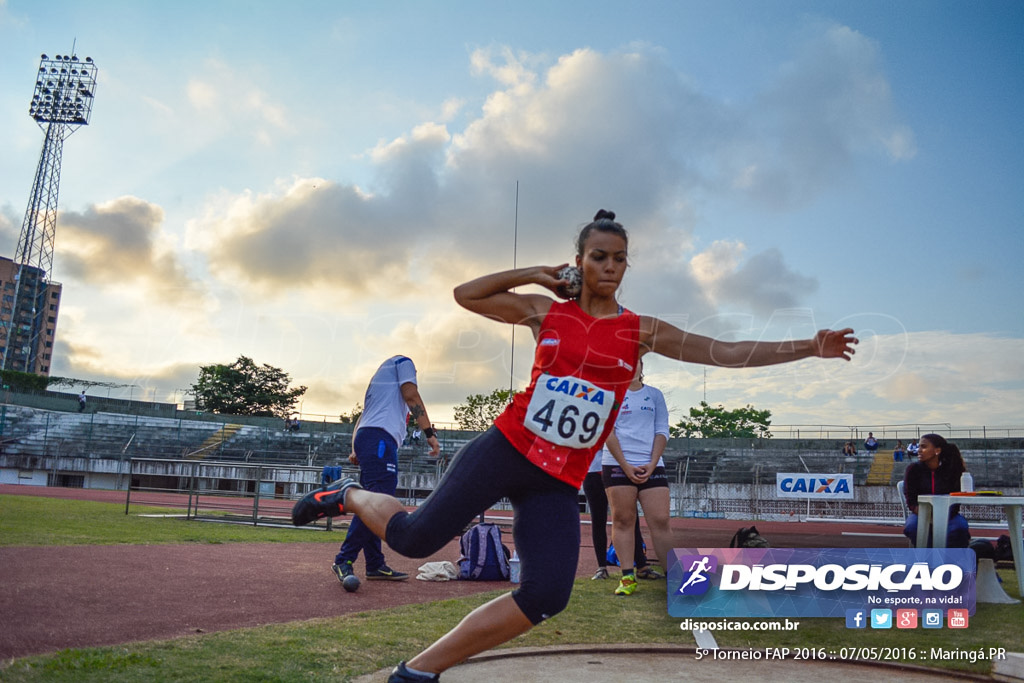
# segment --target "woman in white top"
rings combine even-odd
[[[623,401],[615,426],[605,445],[602,461],[602,476],[612,512],[613,526],[613,542],[617,548],[631,548],[634,544],[634,528],[637,518],[636,504],[639,499],[660,562],[665,565],[673,544],[669,523],[670,491],[662,457],[669,435],[667,406],[661,390],[643,384],[642,361]],[[636,587],[635,568],[629,566],[620,553],[622,577],[615,591],[616,595],[631,595]]]

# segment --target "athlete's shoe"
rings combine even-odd
[[[637,570],[636,575],[637,579],[655,580],[664,579],[665,577],[656,566],[649,565]]]
[[[614,591],[615,595],[619,595],[628,596],[633,594],[637,587],[637,582],[635,576],[632,574],[627,574],[622,576],[619,585]]]
[[[380,568],[372,571],[368,570],[366,574],[367,580],[405,581],[409,578],[408,574],[394,570],[383,564]]]
[[[344,503],[346,493],[351,487],[362,488],[355,480],[349,477],[345,477],[334,482],[327,486],[308,493],[293,506],[292,513],[292,521],[295,526],[301,526],[327,516],[333,517],[345,514]]]
[[[348,561],[340,563],[335,563],[331,568],[341,583],[345,578],[354,574],[352,562]]]
[[[417,683],[440,682],[439,674],[425,674],[413,673],[408,670],[404,662],[401,662],[391,673],[386,683]]]
[[[600,567],[595,573],[592,577],[592,580],[603,580],[609,578],[609,573],[606,567]]]

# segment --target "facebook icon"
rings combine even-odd
[[[846,628],[857,628],[859,629],[866,628],[867,623],[866,610],[862,609],[846,609]]]

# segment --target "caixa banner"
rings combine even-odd
[[[782,548],[688,548],[673,550],[667,582],[668,612],[671,617],[845,617],[847,609],[916,608],[968,609],[971,616],[975,611],[976,561],[974,551],[962,548],[950,549],[912,548],[890,549],[870,548],[828,549]]]
[[[853,499],[853,474],[821,474],[799,473],[777,473],[776,498],[805,498],[833,500]]]

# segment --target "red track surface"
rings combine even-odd
[[[154,545],[30,547],[0,547],[0,658],[4,659],[74,647],[109,645],[323,617],[441,599],[500,588],[502,584],[486,582],[365,582],[357,593],[345,593],[330,570],[336,548],[319,542],[289,544]],[[896,527],[858,524],[757,522],[758,529],[776,547],[903,547],[907,544]],[[674,519],[676,547],[725,547],[742,521]],[[124,503],[124,492],[0,485],[0,495],[30,495]],[[457,561],[459,552],[456,540],[429,559],[411,560],[385,549],[390,567],[416,575],[417,567],[429,560]],[[597,569],[588,526],[584,526],[578,576],[590,576]],[[159,504],[160,494],[145,494],[145,504]],[[511,517],[511,512],[496,512],[492,517]],[[283,512],[290,508],[290,502],[281,501]],[[331,532],[339,545],[344,536]],[[886,535],[847,535],[843,532]],[[356,574],[362,574],[361,559]]]

